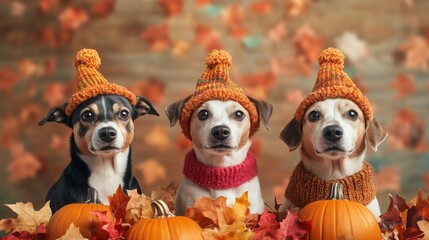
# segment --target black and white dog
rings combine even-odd
[[[134,135],[134,120],[141,115],[150,114],[160,116],[149,100],[139,96],[136,105],[132,106],[127,98],[117,95],[99,95],[82,103],[75,109],[69,118],[65,113],[66,103],[51,109],[43,120],[38,123],[43,126],[46,122],[53,122],[62,123],[71,128],[73,132],[70,141],[71,161],[57,182],[52,186],[47,195],[46,200],[50,200],[50,206],[53,213],[66,204],[80,202],[100,202],[108,205],[107,197],[115,192],[119,185],[125,189],[136,189],[140,192],[139,186],[131,171],[131,145]]]

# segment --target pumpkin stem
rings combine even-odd
[[[167,205],[164,201],[160,200],[155,200],[151,202],[151,206],[153,211],[153,217],[155,218],[159,218],[174,217],[175,215],[171,213]]]
[[[343,191],[343,187],[341,183],[333,183],[331,186],[330,195],[328,199],[345,199],[344,196]]]

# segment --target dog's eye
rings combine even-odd
[[[358,117],[358,113],[354,110],[349,110],[348,113],[348,117],[352,120],[356,120]]]
[[[311,111],[309,115],[308,114],[308,118],[310,122],[314,122],[320,119],[320,113],[317,111]]]
[[[245,115],[242,111],[239,110],[234,113],[234,117],[235,119],[240,121],[244,119]]]
[[[119,113],[119,118],[123,120],[127,120],[129,118],[130,114],[127,110],[121,110]]]
[[[82,120],[87,122],[91,122],[95,120],[95,114],[91,111],[88,110],[86,111],[83,113],[82,112],[81,118]]]
[[[209,116],[209,112],[206,110],[202,110],[198,112],[198,119],[202,121],[206,120]]]

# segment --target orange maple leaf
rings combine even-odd
[[[33,178],[41,168],[42,165],[38,158],[31,153],[27,152],[22,144],[18,143],[10,145],[10,149],[12,160],[8,165],[6,169],[9,174],[10,181],[15,182],[25,179],[29,178]]]
[[[90,12],[100,17],[106,17],[110,15],[113,11],[115,7],[116,1],[117,0],[99,0],[93,5]]]
[[[408,68],[419,68],[424,71],[427,71],[428,67],[427,63],[429,59],[429,45],[425,38],[418,36],[411,36],[408,40],[399,47],[399,51],[403,52],[405,55],[405,66]]]
[[[324,38],[316,36],[312,28],[308,25],[304,25],[303,27],[299,28],[294,37],[293,41],[293,45],[295,49],[295,59],[297,67],[299,67],[301,73],[307,74],[312,70],[312,65],[316,62],[324,43]]]
[[[196,34],[194,41],[195,44],[204,46],[207,52],[211,52],[214,49],[221,49],[223,48],[221,43],[220,36],[219,32],[205,25],[199,24],[201,25],[197,25],[195,30]]]
[[[65,9],[59,14],[58,18],[61,24],[62,28],[75,30],[79,28],[82,24],[86,22],[88,19],[87,13],[82,9],[72,6],[70,6]]]
[[[183,10],[183,0],[159,0],[159,3],[166,13],[168,17],[171,17],[180,14]]]
[[[15,232],[26,231],[31,234],[36,233],[38,226],[46,226],[52,214],[51,210],[49,206],[49,200],[39,211],[35,211],[31,202],[25,203],[19,202],[15,204],[4,204],[8,207],[18,215],[15,219],[10,218],[8,219],[4,219],[0,220],[0,231],[5,231],[10,233]]]
[[[396,89],[397,91],[396,98],[398,99],[409,96],[415,93],[416,89],[414,77],[408,74],[398,73],[396,77],[394,82],[391,84],[392,88]]]
[[[170,43],[168,26],[165,24],[161,24],[163,25],[155,26],[150,26],[145,29],[141,34],[141,37],[143,41],[147,44],[150,51],[162,51],[168,47]]]

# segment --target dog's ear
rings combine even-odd
[[[51,108],[47,114],[47,116],[38,123],[40,127],[41,126],[45,124],[45,123],[50,122],[62,123],[71,128],[72,127],[70,121],[65,112],[65,108],[66,108],[68,103],[64,103],[64,104]]]
[[[301,144],[302,133],[301,128],[301,123],[296,120],[294,117],[284,128],[281,132],[280,134],[280,138],[288,145],[290,151],[293,151],[297,149]]]
[[[181,112],[186,103],[192,96],[193,95],[190,95],[185,98],[175,102],[169,105],[165,110],[165,112],[170,122],[170,127],[174,126],[176,124],[180,117]]]
[[[387,131],[383,128],[381,124],[374,118],[366,122],[366,141],[370,148],[374,150],[375,151],[377,151],[378,146],[385,140],[388,135]]]
[[[135,113],[133,116],[133,120],[140,116],[147,114],[149,114],[159,116],[159,114],[153,106],[151,102],[147,99],[146,98],[141,96],[137,96],[137,102],[135,106],[134,105]]]
[[[269,124],[268,123],[273,111],[273,106],[269,103],[262,100],[258,100],[251,97],[247,96],[249,99],[255,106],[258,112],[259,116],[259,117],[262,121],[267,129],[270,130]]]

